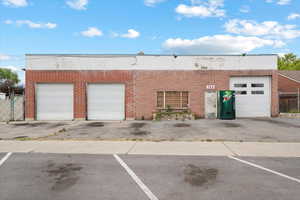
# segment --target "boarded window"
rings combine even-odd
[[[183,108],[187,108],[189,103],[188,100],[188,95],[189,97],[188,92],[182,92],[182,106]]]
[[[255,87],[253,88],[258,87],[264,87],[264,84],[258,83],[254,83],[256,84],[251,84],[251,87]]]
[[[165,101],[166,107],[176,108],[180,108],[181,106],[181,94],[180,92],[170,91],[171,92],[166,92],[165,95]]]
[[[237,95],[247,95],[247,91],[236,91],[235,95],[236,94]]]
[[[187,108],[188,106],[188,92],[182,91],[164,91],[166,92],[159,91],[161,92],[157,92],[157,107],[161,108],[165,108],[169,107],[174,108]]]
[[[243,84],[239,83],[238,84],[234,84],[234,87],[239,88],[246,88],[247,86],[247,84]]]
[[[164,92],[157,92],[157,107],[161,108],[164,107]]]
[[[252,91],[251,93],[254,95],[263,95],[264,93],[264,91]]]

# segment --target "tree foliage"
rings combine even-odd
[[[296,57],[298,56],[292,53],[288,53],[288,54],[283,55],[285,56],[278,57],[278,69],[281,70],[300,70],[300,58]]]
[[[14,87],[16,87],[16,86],[20,81],[18,77],[18,74],[9,69],[1,68],[0,69],[0,87],[2,91],[4,87],[8,92],[11,92]]]

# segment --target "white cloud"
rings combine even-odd
[[[131,39],[140,37],[141,34],[137,31],[133,29],[129,29],[127,33],[121,35],[121,37],[126,38],[130,38]]]
[[[187,39],[175,38],[171,38],[167,40],[163,43],[163,47],[166,51],[175,53],[188,54],[233,54],[246,53],[251,51],[255,49],[267,46],[276,47],[281,47],[286,44],[282,43],[284,42],[273,40],[263,39],[256,37],[235,36],[227,35],[216,35],[212,36],[207,36],[196,39],[191,40]]]
[[[0,61],[9,60],[11,59],[11,57],[7,55],[3,54],[0,54]]]
[[[147,6],[153,7],[154,6],[159,3],[161,3],[167,0],[144,0],[144,4]]]
[[[286,5],[290,4],[291,0],[278,0],[277,3],[277,4],[282,5]]]
[[[2,0],[2,4],[7,6],[18,7],[24,7],[28,6],[28,4],[27,0]]]
[[[115,32],[111,32],[110,36],[114,38],[119,37],[132,39],[140,37],[141,34],[139,34],[141,33],[133,29],[130,29],[126,32],[128,33],[122,34]]]
[[[300,14],[298,13],[291,13],[287,18],[289,20],[291,20],[295,19],[300,18]]]
[[[249,13],[250,11],[250,7],[246,5],[245,5],[241,7],[239,11],[243,13]]]
[[[295,38],[300,37],[300,30],[296,30],[296,25],[289,25],[291,24],[285,25],[279,24],[278,22],[274,21],[265,21],[261,23],[258,23],[254,21],[249,20],[245,20],[233,19],[226,23],[225,26],[226,31],[230,33],[240,34],[254,36],[263,36],[268,38],[287,39],[291,39]]]
[[[189,6],[189,5],[182,4],[178,5],[176,9],[175,10],[177,13],[182,15],[186,17],[203,17],[201,18],[210,17],[224,17],[226,12],[224,9],[222,9],[224,6],[224,0],[210,0],[203,2],[204,1],[195,0],[191,0],[192,5]]]
[[[265,2],[270,3],[276,2],[278,5],[287,5],[291,3],[291,0],[265,0]]]
[[[89,2],[89,0],[70,0],[72,1],[67,1],[66,3],[70,8],[78,10],[86,10],[86,7]]]
[[[15,23],[11,20],[5,20],[4,23],[7,24],[12,24]]]
[[[8,66],[0,66],[0,68],[9,69],[14,72],[21,72],[21,69],[15,66],[10,66],[12,65]]]
[[[291,52],[289,49],[286,49],[282,52],[277,52],[276,54],[280,57],[282,57],[287,54]]]
[[[84,31],[81,32],[81,35],[87,37],[99,37],[103,35],[103,32],[97,28],[95,27],[89,27],[88,30]]]
[[[5,20],[4,23],[9,25],[14,24],[16,24],[18,26],[26,25],[30,28],[37,29],[53,29],[57,27],[57,24],[48,22],[46,23],[37,23],[30,20],[18,20],[14,21],[10,20]]]
[[[28,20],[18,20],[17,19],[16,24],[20,26],[25,25],[26,25],[30,28],[39,29],[45,28],[43,29],[53,29],[57,27],[57,24],[51,23],[50,22],[46,23],[36,23],[32,21]]]

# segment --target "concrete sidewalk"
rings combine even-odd
[[[54,153],[77,154],[120,154],[143,155],[186,155],[209,156],[226,156],[230,155],[239,156],[274,157],[300,157],[300,143],[279,143],[237,142],[135,142],[131,141],[121,142],[97,141],[0,141],[0,152],[19,152],[26,153],[30,152],[43,153]]]

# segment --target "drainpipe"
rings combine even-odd
[[[298,103],[297,102],[298,107],[298,112],[300,112],[300,88],[298,88],[298,99],[297,97]]]

